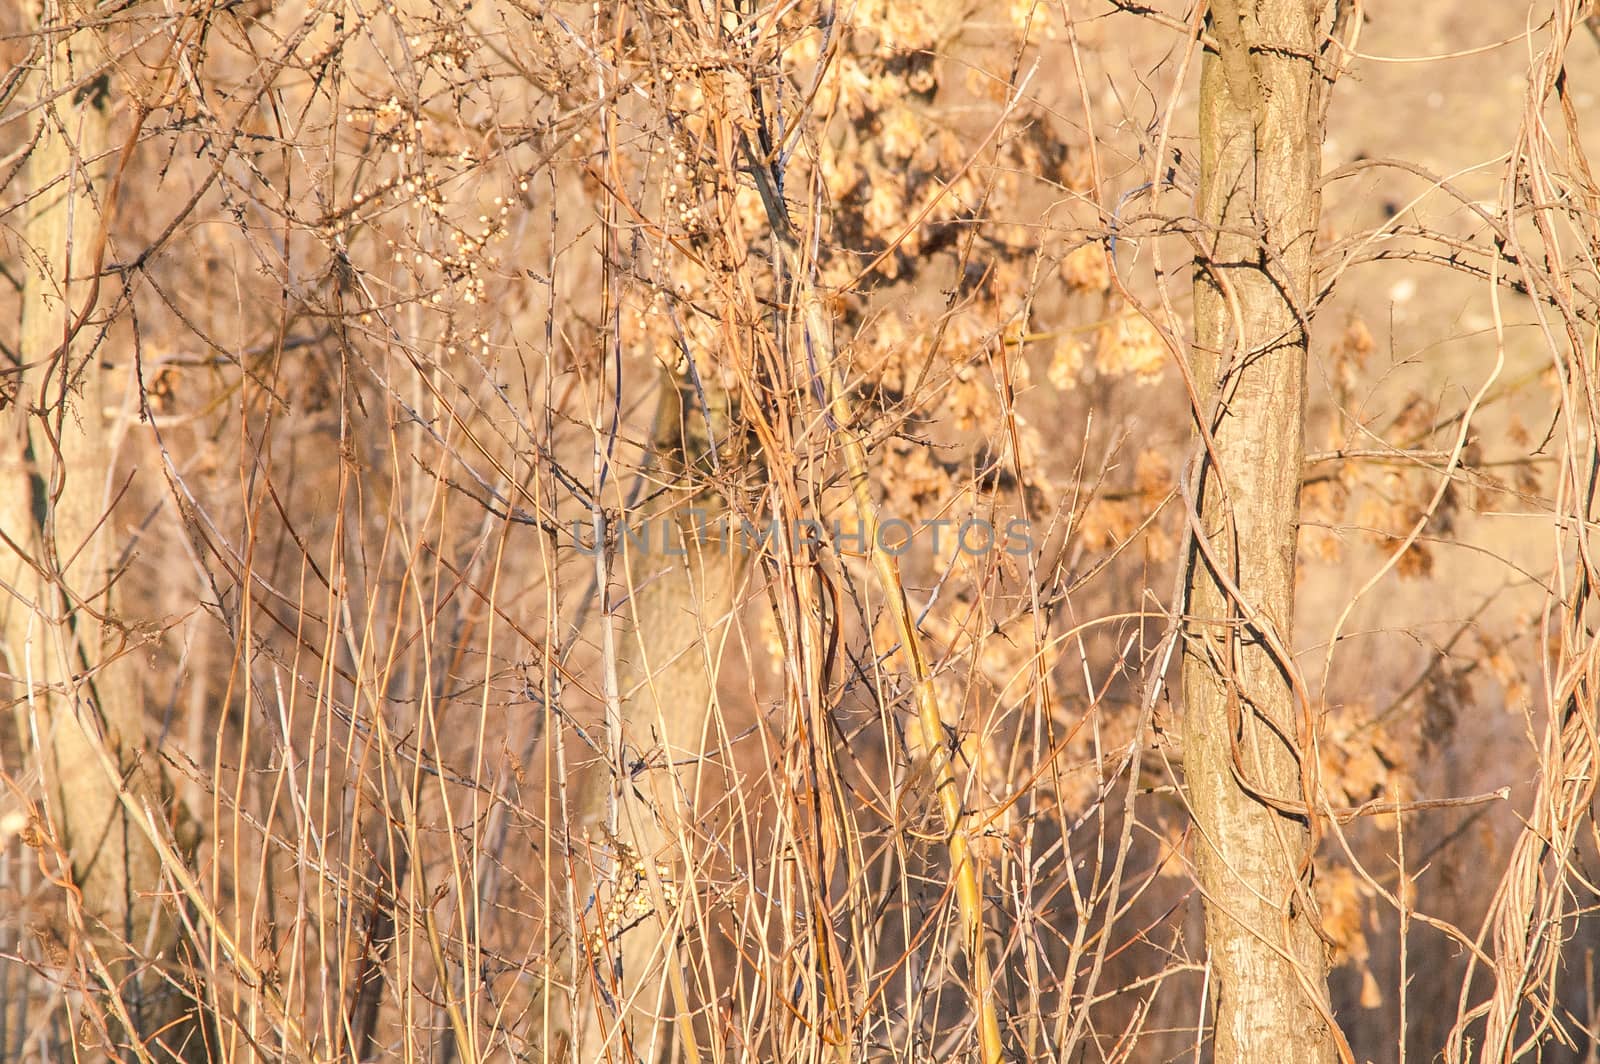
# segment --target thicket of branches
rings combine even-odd
[[[1199,558],[1194,269],[1229,233],[1202,222],[1196,80],[1226,4],[859,0],[540,2],[35,0],[0,15],[0,635],[11,726],[0,736],[0,1059],[1163,1060],[1212,1056],[1214,996],[1181,737],[1186,598]],[[1315,925],[1345,1060],[1574,1058],[1595,1052],[1595,564],[1600,196],[1583,147],[1600,50],[1577,0],[1510,12],[1489,4],[1426,63],[1370,53],[1362,4],[1312,4],[1328,137],[1311,299],[1294,305],[1310,332],[1292,656],[1278,662],[1306,713],[1291,745],[1314,852],[1284,910]],[[1460,67],[1486,114],[1458,161],[1355,154],[1393,114],[1384,93]]]

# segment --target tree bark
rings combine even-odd
[[[16,389],[0,417],[0,533],[0,630],[12,696],[39,741],[51,819],[67,855],[95,946],[124,1002],[134,1031],[111,1025],[114,1039],[143,1038],[158,1060],[207,1059],[193,1004],[155,967],[175,968],[180,944],[176,920],[160,898],[161,858],[119,798],[125,789],[137,804],[162,809],[162,777],[153,753],[144,749],[142,681],[127,629],[116,620],[112,600],[120,549],[111,517],[115,421],[106,412],[120,402],[125,370],[105,367],[100,323],[86,318],[97,294],[93,281],[114,160],[110,135],[113,76],[99,30],[81,25],[94,14],[91,4],[46,0],[38,26],[44,42],[36,81],[41,128],[25,165],[31,198],[23,228],[26,268]]]
[[[1200,535],[1189,561],[1183,678],[1187,706],[1184,727],[1187,791],[1197,829],[1196,865],[1206,907],[1206,935],[1215,993],[1215,1061],[1286,1060],[1315,1064],[1336,1059],[1339,1034],[1328,1022],[1327,957],[1309,909],[1311,840],[1298,749],[1303,709],[1294,696],[1284,651],[1291,649],[1309,311],[1313,282],[1312,253],[1319,212],[1322,77],[1317,66],[1321,4],[1308,0],[1213,0],[1210,28],[1217,45],[1203,60],[1200,105],[1201,174],[1198,206],[1206,249],[1196,261],[1194,373],[1198,417],[1211,433],[1196,488]]]

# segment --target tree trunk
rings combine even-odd
[[[0,418],[4,454],[0,458],[0,630],[13,697],[40,742],[46,797],[55,831],[67,855],[95,946],[124,1002],[133,1032],[111,1025],[114,1038],[158,1038],[157,1060],[206,1059],[192,1004],[154,966],[175,969],[179,945],[178,924],[161,900],[161,858],[123,806],[112,765],[136,803],[162,808],[161,774],[153,754],[143,749],[142,681],[129,631],[116,621],[111,599],[120,552],[109,512],[114,496],[111,406],[120,405],[125,369],[106,368],[98,320],[69,335],[95,299],[94,275],[114,159],[109,135],[113,77],[98,29],[73,28],[94,14],[91,4],[46,0],[38,27],[45,36],[36,83],[41,128],[25,168],[31,197],[23,227],[26,268],[17,388]]]
[[[1203,458],[1197,496],[1203,540],[1190,558],[1183,678],[1187,709],[1184,727],[1187,790],[1198,832],[1195,861],[1206,902],[1206,931],[1215,997],[1215,1061],[1289,1060],[1310,1064],[1334,1060],[1339,1037],[1330,1024],[1326,955],[1309,911],[1311,842],[1297,747],[1302,717],[1281,656],[1292,644],[1296,552],[1313,240],[1318,225],[1322,81],[1317,68],[1320,5],[1312,0],[1213,0],[1210,30],[1219,48],[1203,58],[1200,105],[1201,172],[1198,208],[1208,251],[1196,261],[1194,374],[1201,417],[1215,441]]]

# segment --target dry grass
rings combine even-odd
[[[120,549],[113,573],[66,573],[74,589],[118,588],[116,657],[138,663],[149,743],[174,801],[126,821],[157,846],[193,955],[149,957],[137,927],[103,929],[73,887],[44,758],[56,727],[8,653],[14,722],[0,745],[0,1058],[19,1061],[109,1056],[132,992],[97,959],[108,933],[205,1004],[213,1059],[533,1059],[562,1052],[564,1015],[585,1016],[608,1060],[1164,1060],[1208,1057],[1208,974],[1173,717],[1190,424],[1178,367],[1189,333],[1195,13],[1183,5],[902,3],[696,5],[296,1],[103,7],[74,30],[106,41],[114,154],[77,161],[64,182],[122,183],[98,288],[71,350],[127,383],[104,410],[117,450],[102,510]],[[1574,94],[1600,58],[1578,4],[1562,0],[1528,17],[1489,5],[1440,36],[1441,52],[1508,40],[1499,50],[1425,63],[1381,63],[1387,13],[1349,37],[1332,117],[1302,534],[1298,663],[1321,716],[1312,751],[1323,834],[1314,885],[1335,953],[1334,1008],[1358,1060],[1576,1059],[1594,1051],[1595,480],[1599,197],[1583,148],[1594,122]],[[653,635],[631,611],[663,560],[618,536],[671,493],[649,448],[660,380],[738,416],[694,476],[740,520],[819,523],[816,543],[775,542],[752,559],[726,615],[692,618],[724,645],[701,752],[674,765],[676,839],[669,853],[632,853],[623,821],[576,816],[585,785],[629,786],[614,710]],[[0,19],[0,354],[15,367],[18,310],[39,278],[20,223],[41,195],[18,176],[39,122],[39,31],[18,11]],[[1383,94],[1451,67],[1527,73],[1518,111],[1487,75],[1458,75],[1494,116],[1453,156],[1442,133],[1419,158],[1349,157],[1389,121]],[[1032,550],[963,552],[956,533],[971,520],[1026,523]],[[639,995],[616,963],[626,940],[680,976]],[[864,548],[889,518],[920,529],[903,558]],[[6,389],[9,419],[36,413],[37,398]],[[53,101],[70,128],[77,90]]]

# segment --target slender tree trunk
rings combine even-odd
[[[700,756],[715,736],[710,730],[721,649],[729,633],[746,556],[737,535],[725,536],[715,530],[728,513],[724,501],[705,486],[713,443],[724,442],[734,423],[725,392],[708,390],[709,423],[693,390],[664,373],[653,439],[653,465],[643,490],[654,497],[627,521],[643,534],[618,553],[628,576],[613,587],[613,598],[630,597],[616,610],[623,623],[616,647],[620,720],[615,722],[611,765],[596,765],[579,786],[573,837],[585,834],[615,857],[605,883],[584,886],[578,901],[594,893],[597,910],[588,914],[587,970],[577,974],[579,986],[593,979],[602,988],[599,1007],[587,1007],[574,1025],[575,1060],[599,1059],[626,1038],[633,1059],[656,1060],[676,1023],[681,1040],[696,1037],[686,1014],[688,986],[680,941],[689,930],[681,900],[694,886],[685,860],[693,851]]]
[[[1196,261],[1194,373],[1200,404],[1216,447],[1203,461],[1198,503],[1204,540],[1191,555],[1184,667],[1186,779],[1198,836],[1196,852],[1215,996],[1215,1060],[1222,1063],[1279,1060],[1316,1064],[1335,1059],[1338,1036],[1328,1023],[1327,956],[1309,914],[1311,849],[1297,745],[1302,716],[1281,658],[1292,637],[1309,303],[1313,288],[1312,249],[1319,211],[1322,79],[1318,69],[1320,4],[1307,0],[1212,0],[1210,30],[1219,47],[1204,56],[1200,104],[1201,172],[1198,207],[1209,252]]]
[[[68,342],[73,325],[94,301],[93,275],[114,158],[109,132],[115,82],[98,29],[73,28],[95,13],[89,3],[45,0],[39,25],[44,45],[35,82],[40,127],[26,167],[31,197],[22,231],[27,258],[17,388],[0,418],[0,588],[0,630],[13,697],[42,743],[43,771],[54,827],[71,861],[74,881],[94,933],[93,942],[122,996],[135,1031],[112,1030],[116,1037],[159,1038],[155,1059],[206,1059],[190,1001],[155,968],[175,969],[179,942],[177,922],[160,899],[161,859],[118,798],[123,787],[139,802],[162,808],[161,774],[152,753],[144,749],[142,681],[129,631],[117,622],[112,602],[119,551],[111,508],[114,423],[106,411],[120,403],[125,369],[107,367],[98,320],[92,319]]]

